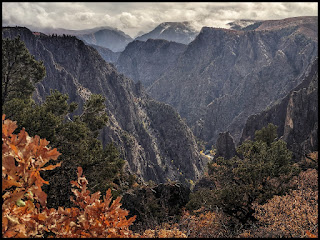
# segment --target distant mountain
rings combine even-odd
[[[61,28],[32,28],[32,31],[38,31],[47,34],[68,35],[75,36],[79,39],[85,41],[86,44],[90,45],[94,45],[102,47],[107,48],[114,52],[118,52],[123,51],[127,44],[133,40],[130,36],[119,30],[115,28],[109,27],[98,27],[96,28],[80,30],[72,30]]]
[[[135,40],[145,41],[149,39],[162,39],[170,41],[172,41],[180,43],[187,44],[194,40],[196,36],[197,36],[199,32],[194,29],[190,24],[189,22],[164,22],[159,25],[153,30],[152,31],[141,36],[136,38]]]
[[[301,82],[301,77],[305,72],[310,63],[318,56],[318,17],[301,17],[272,21],[264,21],[254,30],[238,30],[204,27],[194,41],[188,44],[186,50],[179,56],[174,65],[169,69],[147,89],[151,96],[160,101],[165,102],[173,106],[192,128],[196,136],[208,142],[208,146],[215,143],[220,132],[229,131],[237,144],[240,140],[242,129],[249,116],[260,112],[277,100],[282,98]]]
[[[291,29],[295,29],[296,32],[304,35],[312,39],[313,40],[318,40],[318,17],[316,16],[308,16],[304,17],[297,17],[289,18],[278,20],[267,20],[262,22],[255,30],[259,31],[274,30],[285,29],[283,28]]]
[[[148,87],[164,73],[168,71],[169,68],[173,66],[182,52],[186,49],[187,45],[175,42],[159,39],[148,39],[146,42],[142,41],[136,40],[130,43],[120,55],[116,63],[117,70],[137,82],[140,80],[144,87]]]
[[[107,48],[113,51],[114,52],[120,52],[124,50],[128,43],[129,43],[134,40],[133,39],[120,30],[112,29],[103,29],[87,34],[81,34],[77,35],[77,38],[84,41],[89,44],[92,44]]]

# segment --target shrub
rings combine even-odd
[[[258,237],[267,233],[272,237],[298,237],[296,238],[318,236],[318,174],[316,169],[309,169],[300,173],[300,175],[295,179],[298,189],[296,190],[292,190],[284,196],[275,196],[263,205],[256,205],[255,208],[256,211],[255,216],[260,222],[260,227],[256,230],[255,235]]]

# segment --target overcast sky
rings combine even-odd
[[[150,31],[163,22],[169,22],[192,21],[197,29],[200,30],[202,26],[217,27],[226,27],[225,23],[240,19],[267,20],[280,19],[299,16],[318,16],[318,2],[245,2],[241,3],[237,2],[89,2],[2,2],[2,26],[26,26],[51,27],[77,30],[105,26],[115,27],[123,31],[132,37],[136,36],[140,31],[145,32]]]

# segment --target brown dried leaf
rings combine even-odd
[[[21,187],[22,185],[21,183],[14,181],[16,180],[10,179],[9,180],[3,179],[2,182],[2,191],[4,191],[4,190],[13,186]]]
[[[62,162],[57,163],[59,164],[54,165],[50,165],[46,167],[40,169],[40,170],[44,170],[44,171],[48,170],[52,170],[56,168],[56,167],[60,167],[62,163]]]

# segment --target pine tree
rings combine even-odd
[[[259,141],[259,140],[267,143],[268,147],[277,137],[277,126],[271,123],[270,122],[267,126],[267,127],[262,128],[261,130],[257,130],[255,133],[255,141]]]
[[[56,90],[50,90],[50,93],[42,104],[36,104],[32,99],[32,94],[35,88],[35,83],[41,80],[45,74],[45,69],[42,62],[35,61],[33,56],[31,56],[24,44],[19,37],[13,40],[3,39],[3,59],[4,63],[2,83],[3,90],[2,93],[3,100],[2,109],[6,116],[17,122],[19,127],[16,131],[20,130],[24,127],[31,136],[39,135],[49,141],[50,147],[58,148],[63,155],[62,164],[61,168],[50,173],[43,173],[43,175],[51,174],[52,184],[46,188],[46,191],[50,191],[52,196],[58,199],[47,199],[54,206],[64,205],[68,199],[68,191],[71,195],[71,188],[61,190],[61,186],[68,186],[70,180],[73,176],[75,166],[83,166],[84,170],[91,173],[87,175],[90,180],[92,179],[92,186],[99,190],[105,191],[107,186],[120,174],[124,161],[119,157],[119,153],[114,145],[103,147],[102,143],[97,138],[100,129],[106,125],[108,118],[105,109],[105,99],[102,95],[94,94],[84,103],[83,113],[79,116],[73,116],[73,120],[69,117],[77,107],[77,103],[68,103],[68,94],[63,94]]]
[[[107,113],[106,115],[105,108],[105,99],[102,95],[96,94],[92,94],[89,99],[85,102],[83,110],[83,112],[80,117],[81,121],[87,124],[88,127],[91,131],[95,137],[97,137],[99,129],[103,128],[106,124],[108,120]]]
[[[45,68],[42,62],[36,61],[34,57],[30,54],[25,45],[20,39],[19,35],[16,39],[2,39],[2,106],[6,103],[15,98],[24,99],[30,99],[31,96],[35,88],[35,84],[41,80],[42,80],[45,75]]]
[[[227,161],[222,157],[209,164],[209,171],[216,187],[214,190],[204,190],[194,193],[188,206],[199,206],[196,199],[200,199],[208,205],[221,207],[224,212],[238,219],[244,224],[249,220],[255,221],[253,205],[254,202],[261,204],[272,197],[275,194],[283,194],[288,190],[286,184],[294,175],[298,174],[299,170],[298,166],[291,161],[292,157],[292,153],[288,150],[285,142],[281,140],[277,140],[276,129],[275,125],[270,125],[256,132],[256,141],[244,141],[237,149],[238,155]]]

